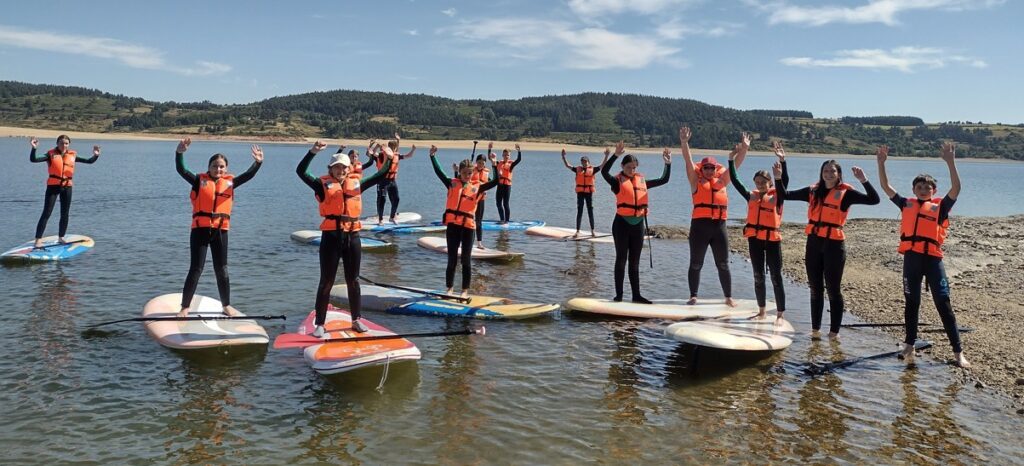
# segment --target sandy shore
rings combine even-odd
[[[1012,396],[1019,408],[1024,402],[1024,356],[1018,334],[1024,322],[1024,214],[1007,217],[952,217],[950,235],[945,245],[945,265],[950,282],[953,306],[960,327],[974,328],[972,332],[960,334],[964,350],[973,367],[966,370],[952,366],[952,352],[929,294],[923,291],[920,321],[934,324],[935,332],[920,333],[920,338],[934,341],[931,355],[941,361],[950,362],[950,366],[965,383],[988,385]],[[847,311],[870,323],[903,323],[902,257],[896,254],[898,219],[853,219],[847,225],[847,261],[843,282],[843,290]],[[786,224],[783,229],[783,267],[786,275],[796,281],[806,283],[803,225]],[[730,246],[734,252],[749,259],[747,243],[739,227],[730,228]],[[687,229],[679,227],[653,227],[660,237],[686,238]],[[893,336],[894,343],[903,341],[903,327],[882,329]],[[844,337],[855,338],[853,332],[846,330]]]
[[[50,139],[66,133],[71,139],[110,140],[176,141],[188,136],[195,140],[240,142],[266,144],[312,144],[318,138],[285,137],[220,136],[204,134],[199,135],[156,133],[102,133],[0,126],[0,137],[36,137],[42,139]],[[549,142],[518,141],[523,151],[560,152],[563,148],[568,151],[570,157],[577,157],[582,154],[600,155],[605,147],[575,145]],[[422,151],[434,145],[441,149],[461,149],[470,150],[473,146],[473,140],[425,140],[403,139],[403,149],[414,144]],[[787,156],[817,158],[832,157],[846,159],[874,160],[874,156],[847,154],[807,154],[790,152]],[[359,150],[364,150],[368,141],[364,139],[343,139],[319,138],[333,146],[341,144]],[[694,156],[709,156],[719,157],[721,162],[725,161],[729,151],[723,150],[691,148]],[[643,155],[660,156],[662,148],[628,148],[629,152]],[[513,150],[517,141],[495,141],[495,151],[506,149]],[[969,162],[1007,162],[1002,159],[963,159]],[[750,156],[773,156],[771,152],[757,151],[749,151]],[[928,160],[936,158],[900,157],[901,160],[921,159]],[[669,148],[677,155],[681,152],[679,146]],[[480,141],[478,148],[486,148],[487,141]]]

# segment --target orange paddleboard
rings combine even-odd
[[[408,360],[418,360],[422,357],[419,349],[408,339],[396,338],[379,340],[344,342],[332,342],[308,346],[304,351],[304,358],[314,370],[325,375],[342,373],[352,370]],[[325,322],[325,339],[366,337],[367,336],[395,335],[391,330],[363,318],[362,322],[367,326],[369,332],[361,333],[351,330],[351,317],[348,311],[329,306]],[[306,335],[312,334],[314,328],[315,311],[312,311],[298,328],[297,332]]]

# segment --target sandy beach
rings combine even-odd
[[[945,244],[945,265],[950,282],[953,306],[960,327],[974,330],[960,334],[964,350],[973,367],[965,370],[952,366],[952,352],[929,294],[923,291],[920,321],[935,324],[919,334],[919,338],[931,340],[935,345],[927,352],[935,359],[949,363],[951,368],[964,383],[985,385],[1012,396],[1019,410],[1024,401],[1024,355],[1016,334],[1024,319],[1024,214],[1007,217],[952,217],[950,235]],[[847,311],[870,323],[903,323],[902,258],[896,252],[898,219],[851,219],[847,225],[847,261],[843,281],[843,290]],[[783,226],[783,267],[786,275],[797,282],[806,283],[804,260],[805,237],[802,225],[790,223]],[[749,259],[747,242],[738,226],[729,228],[731,250]],[[687,238],[687,227],[652,227],[660,238]],[[902,327],[882,328],[893,336],[893,351],[905,335]],[[844,329],[840,339],[856,338],[857,329]],[[714,271],[705,263],[705,273]],[[984,236],[976,232],[993,232]],[[771,297],[770,283],[767,294]]]

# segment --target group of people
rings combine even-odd
[[[689,145],[692,131],[682,126],[679,135],[692,201],[688,279],[690,304],[697,303],[701,271],[707,250],[710,246],[726,303],[733,306],[726,226],[729,183],[747,200],[747,215],[742,234],[748,239],[759,313],[757,318],[766,317],[766,270],[771,277],[779,320],[785,311],[780,228],[784,201],[808,202],[805,259],[810,291],[812,337],[819,338],[826,292],[830,303],[829,338],[838,338],[844,311],[841,283],[846,260],[844,229],[851,205],[880,203],[879,196],[860,167],[850,169],[864,189],[863,193],[844,181],[841,165],[833,159],[822,163],[817,182],[796,190],[788,189],[789,177],[782,142],[772,143],[777,160],[769,170],[759,170],[753,175],[754,189],[749,191],[736,175],[751,145],[746,133],[730,152],[728,170],[710,156],[694,164]],[[360,164],[357,151],[340,149],[332,155],[325,174],[317,177],[308,171],[314,157],[328,145],[318,140],[297,165],[296,173],[313,191],[321,218],[320,275],[315,302],[315,336],[322,336],[329,297],[340,263],[347,288],[354,331],[366,332],[361,316],[359,273],[361,257],[361,194],[367,189],[377,185],[377,221],[382,224],[386,199],[391,201],[390,221],[394,222],[399,201],[397,179],[400,161],[414,156],[415,144],[407,154],[400,154],[398,134],[384,145],[372,140],[367,149],[368,161]],[[876,157],[883,190],[902,213],[898,253],[903,254],[906,338],[901,357],[913,359],[922,281],[926,279],[959,366],[969,366],[961,347],[942,260],[942,246],[949,224],[948,214],[959,193],[960,183],[955,164],[955,144],[945,143],[941,157],[948,164],[952,185],[945,197],[936,198],[937,184],[931,175],[920,175],[912,181],[913,197],[903,198],[889,185],[885,169],[888,147],[880,146]],[[634,303],[652,303],[640,293],[639,266],[643,243],[648,234],[649,190],[670,182],[672,155],[667,147],[662,154],[664,165],[660,178],[648,180],[638,170],[639,161],[620,141],[613,152],[606,148],[602,162],[594,167],[585,155],[578,166],[569,165],[562,150],[562,162],[574,173],[577,213],[575,236],[579,236],[584,205],[594,236],[593,195],[598,170],[615,196],[615,216],[613,220],[615,301],[621,301],[627,269]],[[496,186],[500,222],[509,222],[509,201],[513,171],[523,158],[518,143],[514,162],[507,148],[499,161],[490,143],[486,154],[477,154],[475,141],[472,155],[455,166],[455,176],[448,177],[437,160],[437,146],[431,146],[429,155],[436,175],[447,190],[444,214],[448,258],[444,281],[449,295],[454,292],[454,277],[461,253],[462,295],[467,297],[472,275],[470,258],[475,236],[479,248],[485,193]],[[192,220],[190,265],[183,289],[180,316],[187,315],[209,249],[213,251],[214,270],[225,315],[239,314],[231,305],[226,253],[234,190],[254,177],[263,162],[262,148],[252,145],[253,164],[239,177],[229,174],[227,157],[218,152],[209,158],[206,172],[196,175],[184,165],[184,155],[192,141],[185,137],[176,148],[176,169],[191,186]],[[56,199],[61,200],[60,240],[66,235],[75,162],[95,163],[101,150],[95,145],[91,159],[80,158],[70,147],[70,138],[62,135],[44,157],[36,155],[38,140],[31,139],[30,161],[49,163],[44,208],[36,229],[37,248]],[[611,166],[621,157],[619,173],[611,175]],[[363,174],[373,164],[377,169],[372,175]]]

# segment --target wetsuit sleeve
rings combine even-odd
[[[510,171],[513,171],[517,165],[521,162],[522,156],[522,155],[521,151],[517,151],[517,157],[510,167]]]
[[[749,199],[749,192],[738,178],[736,170],[734,161],[730,159],[729,164],[730,179],[733,185],[740,194],[744,199]]]
[[[182,178],[195,188],[197,187],[198,183],[198,177],[193,173],[185,166],[183,153],[176,153],[175,162],[177,171]]]
[[[92,157],[86,158],[77,155],[77,152],[76,154],[76,162],[80,163],[91,164],[95,163],[98,159],[98,155],[93,155]]]
[[[39,163],[48,161],[46,156],[37,156],[37,150],[36,148],[32,148],[29,155],[30,155],[30,162],[35,163]]]
[[[899,209],[903,209],[906,205],[907,200],[903,197],[897,193],[892,197],[890,199]]]
[[[880,198],[877,192],[870,182],[863,183],[866,193],[862,193],[854,189],[850,189],[843,198],[841,208],[842,212],[848,210],[850,206],[855,204],[876,205],[880,202]]]
[[[789,178],[787,166],[785,161],[781,161],[782,171],[782,176],[781,180],[783,184],[787,187],[788,187],[789,182]]]
[[[797,201],[808,202],[810,194],[810,186],[802,188],[795,191],[786,191],[784,199],[789,200]]]
[[[238,176],[234,178],[233,183],[234,187],[237,188],[243,184],[251,180],[255,175],[260,168],[261,167],[261,163],[254,160],[252,164],[245,172]]]
[[[378,184],[383,177],[390,169],[391,160],[389,158],[382,167],[382,169],[377,171],[370,175],[362,177],[360,181],[360,190],[363,192]]]
[[[939,207],[939,213],[938,220],[940,223],[948,219],[949,212],[955,203],[957,199],[950,198],[947,194],[942,200]]]
[[[618,155],[612,155],[604,165],[602,166],[601,171],[602,176],[605,180],[610,186],[612,192],[617,194],[619,190],[619,184],[618,180],[614,177],[610,175],[610,169],[613,164],[613,162],[617,159]]]
[[[452,185],[451,179],[447,177],[444,172],[439,163],[436,156],[430,157],[435,173],[444,185],[446,188],[450,189]]]
[[[786,187],[786,183],[782,180],[779,181],[781,182],[775,183],[776,194],[777,200],[777,208],[780,213],[787,195]],[[746,198],[749,199],[749,196]]]
[[[375,161],[374,157],[369,157],[369,160],[365,163],[361,165],[361,169],[365,172],[366,170],[374,165]]]
[[[651,180],[646,183],[648,188],[649,189],[661,186],[667,184],[670,178],[671,170],[671,164],[664,164],[663,172],[661,176],[655,180]]]
[[[316,154],[312,152],[307,152],[297,167],[296,172],[300,179],[312,189],[313,189],[318,199],[323,199],[325,195],[322,184],[319,180],[308,172],[308,169],[312,161]]]
[[[484,192],[498,185],[498,179],[496,178],[492,178],[492,179],[485,183],[481,184],[480,188],[480,192]]]

